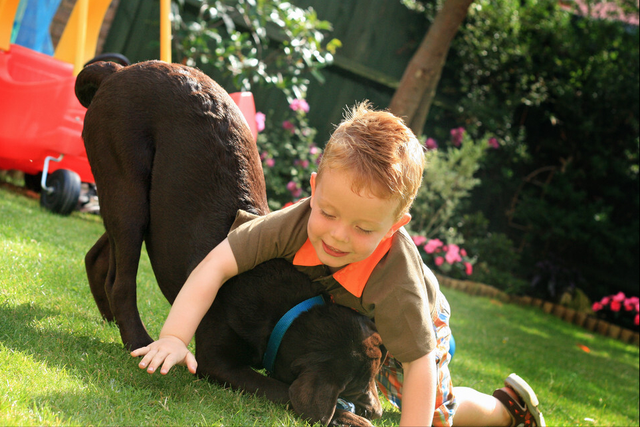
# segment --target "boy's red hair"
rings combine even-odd
[[[410,129],[404,124],[403,120],[389,112],[373,110],[370,103],[366,101],[355,106],[351,111],[347,111],[343,120],[333,133],[324,150],[318,170],[318,181],[326,168],[348,171],[353,177],[351,190],[359,194],[363,191],[382,199],[398,198],[399,204],[396,214],[397,220],[408,211],[421,184],[425,160],[423,147]]]

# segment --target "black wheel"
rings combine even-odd
[[[64,169],[59,169],[48,175],[46,185],[53,191],[49,192],[42,188],[40,203],[42,207],[55,213],[62,215],[69,215],[77,206],[81,190],[81,183],[79,175],[72,171]]]

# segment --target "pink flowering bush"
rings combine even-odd
[[[273,123],[264,113],[258,112],[256,119],[260,132],[258,136],[258,147],[263,165],[267,190],[268,201],[271,209],[276,210],[281,208],[288,203],[310,195],[310,176],[316,169],[322,150],[315,145],[314,140],[317,131],[309,126],[306,115],[310,108],[306,100],[302,99],[294,99],[290,104],[283,120]]]
[[[466,131],[463,127],[459,127],[457,128],[451,129],[450,133],[451,135],[451,141],[454,146],[459,147],[461,144],[463,140]]]
[[[614,324],[631,329],[638,330],[640,322],[640,301],[638,297],[627,297],[622,291],[616,294],[603,297],[601,300],[593,303],[592,308],[598,317],[602,318]]]
[[[455,244],[446,244],[439,239],[429,239],[420,235],[413,235],[412,239],[416,245],[421,256],[426,265],[430,268],[437,267],[437,270],[449,276],[457,278],[466,278],[472,275],[475,258],[470,257],[467,253],[465,249]]]

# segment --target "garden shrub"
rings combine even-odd
[[[481,182],[474,176],[480,165],[480,161],[489,145],[488,138],[474,141],[463,128],[456,128],[451,131],[451,144],[438,149],[438,143],[432,138],[426,138],[424,143],[426,148],[426,164],[422,184],[417,194],[411,209],[412,219],[409,226],[414,233],[418,233],[427,238],[442,237],[450,243],[457,243],[458,234],[452,226],[451,221],[461,201],[469,195],[471,190]]]
[[[230,78],[236,90],[249,91],[256,86],[275,88],[283,92],[289,100],[305,98],[310,75],[324,82],[319,70],[332,62],[336,49],[340,47],[340,41],[336,39],[325,41],[325,35],[333,29],[328,21],[320,20],[312,8],[299,8],[289,2],[281,0],[175,0],[172,4],[173,42],[176,61],[203,68],[206,72]]]
[[[284,121],[277,123],[267,120],[263,131],[259,134],[258,145],[261,155],[267,190],[267,197],[271,211],[281,208],[288,203],[310,195],[310,178],[312,173],[316,171],[322,150],[314,142],[316,130],[310,127],[307,121],[306,114],[309,110],[309,106],[305,100],[301,99],[292,101]]]
[[[518,267],[520,256],[513,243],[505,233],[493,232],[489,230],[489,222],[480,211],[475,213],[462,215],[458,223],[458,227],[464,239],[466,248],[469,253],[477,258],[473,272],[473,280],[491,285],[509,294],[518,294],[523,292],[529,284],[517,276]]]
[[[476,0],[470,8],[467,19],[453,43],[438,91],[458,107],[454,112],[433,107],[426,127],[436,139],[444,137],[453,123],[461,123],[472,133],[491,132],[499,139],[501,149],[483,159],[477,175],[482,183],[473,188],[468,214],[480,209],[490,222],[489,230],[506,234],[521,252],[517,275],[537,284],[530,289],[557,288],[559,283],[542,283],[556,277],[549,266],[542,275],[545,260],[584,278],[584,290],[593,300],[616,289],[629,293],[636,291],[639,278],[639,187],[638,183],[639,121],[639,56],[638,27],[611,20],[583,18],[562,10],[556,0]]]
[[[446,143],[440,144],[433,138],[423,138],[426,150],[426,165],[422,184],[411,209],[412,219],[408,227],[423,259],[428,266],[443,274],[460,279],[469,279],[486,283],[508,292],[515,292],[523,286],[523,282],[512,275],[518,261],[518,257],[510,240],[505,235],[488,232],[488,220],[478,214],[484,221],[477,220],[478,216],[462,217],[461,213],[471,192],[480,182],[476,174],[484,158],[492,156],[502,148],[497,139],[486,135],[476,141],[461,126],[449,130],[449,138]]]

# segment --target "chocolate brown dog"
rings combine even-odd
[[[99,193],[100,208],[106,231],[84,258],[92,293],[103,317],[118,324],[123,342],[130,351],[153,342],[140,318],[136,303],[136,276],[141,248],[144,241],[159,287],[171,304],[193,268],[225,237],[239,208],[261,216],[268,212],[263,174],[257,149],[241,112],[223,89],[206,75],[190,67],[156,61],[149,61],[126,67],[103,61],[90,65],[77,76],[76,96],[87,109],[83,133],[86,150]],[[290,297],[298,294],[283,284],[295,280],[308,296],[319,292],[288,263],[269,262],[256,271],[235,277],[235,285],[224,284],[222,290],[237,287],[249,290],[244,292],[220,291],[221,302],[216,301],[195,332],[198,374],[240,389],[260,393],[277,402],[291,401],[294,410],[312,422],[332,422],[369,426],[368,420],[340,410],[334,412],[338,395],[345,395],[356,404],[356,412],[371,417],[380,416],[381,410],[373,379],[381,359],[380,339],[372,323],[352,310],[337,307],[317,308],[299,317],[283,339],[271,379],[253,372],[250,366],[258,366],[256,355],[264,353],[266,340],[278,317],[298,302]],[[344,335],[357,344],[351,356],[337,349],[343,346]],[[250,319],[237,313],[247,310],[254,314]],[[290,338],[297,327],[299,339]],[[354,321],[359,327],[344,327]],[[324,348],[319,354],[317,342]]]

